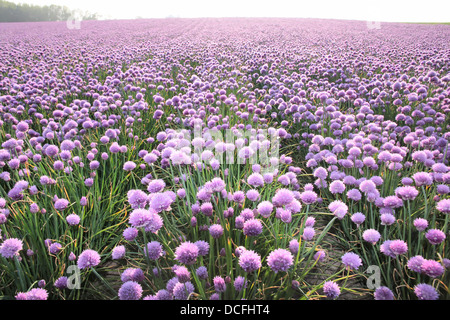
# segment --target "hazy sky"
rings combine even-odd
[[[449,22],[450,18],[448,0],[429,0],[423,1],[411,0],[305,0],[236,0],[218,1],[196,0],[140,1],[136,0],[114,1],[78,0],[8,0],[17,3],[27,3],[41,5],[55,4],[64,5],[72,9],[79,9],[99,14],[102,19],[133,19],[137,17],[150,18],[180,17],[184,18],[201,17],[290,17],[309,18],[342,19],[395,22]]]

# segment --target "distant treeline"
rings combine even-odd
[[[53,5],[41,6],[26,4],[16,4],[11,2],[0,0],[0,22],[26,22],[49,21],[63,21],[76,14],[76,17],[82,20],[95,20],[98,18],[98,14],[94,13],[82,12],[71,10],[65,6]]]

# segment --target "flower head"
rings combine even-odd
[[[355,212],[351,217],[352,222],[359,226],[360,225],[365,221],[365,216],[364,214],[360,212]]]
[[[433,286],[423,283],[419,284],[414,287],[414,292],[419,300],[436,300],[439,298],[439,294]]]
[[[287,189],[281,189],[277,191],[275,195],[272,199],[272,203],[276,206],[280,207],[286,205],[290,203],[294,200],[294,197],[293,192]]]
[[[416,218],[413,223],[417,230],[419,231],[423,231],[427,229],[428,225],[428,221],[426,219],[420,218]]]
[[[194,243],[187,241],[185,242],[184,242],[176,248],[175,253],[175,260],[187,265],[190,265],[195,263],[199,254],[199,249]]]
[[[446,236],[445,233],[438,229],[429,229],[425,235],[425,236],[429,242],[433,245],[437,245],[441,243],[445,240]]]
[[[437,203],[436,208],[439,211],[445,214],[449,214],[450,212],[450,199],[444,199],[442,200],[441,200]]]
[[[444,272],[444,267],[438,262],[434,260],[428,260],[428,259],[423,261],[420,270],[421,268],[422,273],[423,273],[432,278],[440,277]]]
[[[391,290],[388,288],[384,286],[380,286],[375,290],[374,295],[375,300],[394,300],[394,296]]]
[[[258,219],[257,219],[252,218],[244,222],[243,231],[244,235],[249,236],[256,236],[262,233],[263,227],[261,221]]]
[[[332,281],[326,281],[323,286],[323,289],[325,294],[328,298],[335,299],[341,294],[339,286],[334,282]]]
[[[368,229],[364,231],[362,235],[363,239],[368,242],[374,244],[379,240],[381,236],[379,232],[376,230],[372,229]]]
[[[82,252],[78,258],[77,264],[80,269],[92,268],[93,267],[97,266],[100,262],[101,259],[99,254],[95,250],[89,249],[87,249]]]
[[[404,254],[408,251],[408,247],[406,242],[402,240],[394,240],[390,243],[389,247],[390,251],[395,255],[397,256],[398,255]]]
[[[157,260],[162,256],[163,252],[163,248],[161,244],[157,241],[153,241],[148,243],[147,244],[146,252],[145,252],[149,259],[153,260]]]
[[[351,269],[357,269],[362,265],[362,261],[360,257],[356,254],[352,252],[347,252],[349,253],[345,253],[341,258],[342,263],[347,267]]]
[[[239,259],[239,264],[242,269],[246,272],[251,272],[257,270],[261,267],[261,257],[255,252],[251,250],[245,250],[240,254]]]
[[[224,231],[223,227],[219,224],[214,224],[209,227],[209,229],[210,235],[215,239],[217,239],[221,237],[223,235]]]
[[[187,282],[183,283],[180,282],[176,283],[173,289],[173,295],[176,300],[187,300],[192,293],[193,293],[195,289],[191,282]]]
[[[134,281],[128,281],[124,283],[123,283],[118,292],[119,299],[122,300],[138,300],[141,298],[143,290],[140,284]]]
[[[13,258],[14,256],[18,256],[19,252],[19,251],[23,249],[23,242],[20,240],[15,238],[11,238],[5,240],[0,247],[0,254],[5,258]]]
[[[125,253],[126,251],[125,246],[121,245],[117,246],[112,250],[112,259],[115,260],[123,259],[125,257]]]
[[[271,270],[275,272],[276,273],[280,271],[282,271],[286,272],[293,264],[293,256],[291,252],[285,249],[276,249],[270,253],[267,259],[267,263]]]

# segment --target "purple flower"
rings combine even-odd
[[[258,270],[261,266],[261,257],[255,252],[251,250],[245,250],[240,254],[239,258],[239,262],[238,262],[240,266],[244,271],[249,273],[253,271]]]
[[[422,261],[421,269],[422,273],[423,273],[432,278],[436,278],[441,276],[444,272],[444,267],[438,262],[434,260],[427,260],[429,259]]]
[[[280,207],[289,204],[294,200],[294,197],[293,192],[287,189],[279,189],[276,193],[274,197],[272,198],[272,202],[275,206]]]
[[[421,186],[430,185],[433,183],[433,179],[431,175],[429,173],[425,172],[416,172],[412,177],[414,180],[416,185],[420,187]]]
[[[92,170],[96,170],[100,167],[100,163],[98,161],[94,160],[95,161],[91,161],[89,165],[90,169]]]
[[[293,255],[297,255],[299,248],[299,244],[298,240],[294,239],[292,239],[289,243],[289,250]]]
[[[391,225],[395,223],[396,221],[396,220],[395,216],[390,213],[382,213],[380,217],[381,221],[381,225]]]
[[[198,248],[198,253],[200,256],[204,256],[208,254],[209,253],[209,249],[210,247],[208,242],[201,240],[199,240],[194,243]]]
[[[174,200],[166,193],[156,193],[151,197],[150,204],[150,208],[151,208],[158,213],[168,209]]]
[[[244,222],[243,231],[244,235],[249,236],[256,236],[262,233],[263,227],[261,221],[258,219],[257,219],[252,218]]]
[[[50,157],[55,157],[59,152],[59,148],[57,146],[53,145],[49,145],[45,150],[45,154]]]
[[[330,183],[329,189],[332,194],[336,194],[338,193],[340,194],[344,192],[345,190],[345,185],[342,181],[338,180],[334,180],[334,181]]]
[[[292,220],[292,215],[291,210],[281,208],[277,208],[276,213],[276,217],[280,219],[285,223],[290,223]]]
[[[336,201],[331,202],[328,207],[331,212],[340,220],[344,218],[348,211],[348,208],[346,204],[339,200],[334,200]]]
[[[313,173],[313,176],[321,179],[324,180],[327,178],[328,174],[327,170],[326,169],[322,167],[319,167],[315,169]]]
[[[335,299],[340,296],[340,289],[338,285],[335,282],[331,281],[326,281],[323,286],[323,289],[325,294],[328,298]]]
[[[133,241],[137,236],[139,231],[138,230],[137,228],[133,227],[128,227],[123,231],[123,235],[125,239],[125,240],[129,241]]]
[[[86,206],[87,205],[87,201],[86,197],[83,196],[80,200],[80,205],[82,206]]]
[[[374,244],[379,240],[381,236],[379,232],[376,230],[372,229],[368,229],[364,231],[362,235],[363,239],[368,242]]]
[[[188,269],[184,266],[175,266],[172,268],[174,268],[173,270],[179,282],[184,283],[190,281],[191,275]]]
[[[300,200],[305,204],[309,205],[315,202],[316,202],[318,196],[317,195],[314,191],[305,191],[300,194]]]
[[[138,228],[144,227],[147,225],[151,218],[151,214],[149,210],[143,209],[136,209],[131,212],[131,213],[128,219],[131,226]]]
[[[439,296],[439,295],[435,288],[430,285],[423,283],[419,284],[414,287],[414,292],[418,299],[421,300],[438,300]]]
[[[441,184],[436,187],[437,194],[438,193],[440,195],[444,195],[450,193],[450,187],[446,185],[442,184]]]
[[[348,268],[353,269],[357,269],[362,265],[362,261],[360,257],[356,254],[352,252],[347,252],[349,253],[344,254],[341,258],[342,263]]]
[[[48,249],[51,254],[58,254],[61,250],[62,249],[62,245],[60,243],[56,242],[50,245]]]
[[[142,269],[138,268],[127,268],[121,275],[121,281],[123,282],[132,281],[139,282],[144,281],[145,277],[143,272]]]
[[[360,212],[355,212],[351,217],[352,222],[359,226],[360,225],[365,221],[365,215]]]
[[[117,246],[112,250],[112,259],[115,260],[123,259],[125,257],[125,253],[126,251],[125,246],[121,245]]]
[[[195,289],[191,282],[187,282],[183,283],[177,282],[179,283],[176,283],[173,289],[173,295],[176,300],[187,300],[192,293],[193,293]]]
[[[119,299],[122,300],[138,300],[141,298],[143,290],[140,284],[134,281],[127,281],[121,286],[118,292]]]
[[[152,212],[151,211],[146,224],[144,227],[145,232],[149,232],[156,233],[163,225],[163,220],[159,214]]]
[[[145,252],[148,258],[152,260],[157,260],[161,257],[163,253],[163,249],[161,244],[157,241],[153,241],[148,243],[147,244]]]
[[[402,199],[405,200],[413,200],[417,197],[419,193],[417,189],[415,187],[411,186],[405,186],[401,187],[398,187],[395,191],[396,195]]]
[[[449,214],[450,212],[450,199],[444,199],[442,200],[441,200],[437,203],[436,208],[439,211],[445,214]]]
[[[74,226],[79,224],[80,222],[80,217],[76,214],[73,213],[73,214],[68,215],[66,218],[67,223],[71,226]]]
[[[225,292],[226,290],[226,284],[224,278],[223,278],[219,276],[215,276],[213,279],[213,282],[215,290],[218,293]]]
[[[128,201],[133,209],[144,209],[147,204],[148,197],[146,193],[141,190],[129,190],[127,194]]]
[[[365,180],[360,183],[359,188],[361,191],[365,193],[374,192],[374,191],[376,188],[376,187],[375,183],[371,180]]]
[[[377,300],[394,300],[394,296],[392,291],[388,288],[384,286],[381,286],[377,288],[374,293],[374,299]]]
[[[274,175],[271,173],[266,173],[263,175],[264,181],[267,184],[269,184],[273,182]]]
[[[56,210],[61,211],[65,210],[67,207],[69,203],[69,201],[65,199],[57,199],[54,205]]]
[[[23,300],[47,300],[48,296],[48,292],[45,289],[41,288],[34,288],[27,292],[26,292],[24,296],[26,298]]]
[[[163,289],[162,289],[156,293],[155,298],[157,300],[172,300],[172,296],[167,290]],[[144,299],[145,301],[145,296]]]
[[[445,233],[438,229],[430,229],[425,235],[425,236],[429,242],[433,245],[437,245],[441,243],[445,240],[446,236]]]
[[[184,242],[176,248],[175,253],[175,260],[187,265],[190,265],[195,263],[199,254],[199,250],[197,246],[193,243],[192,243],[188,241]]]
[[[15,238],[11,238],[3,241],[2,245],[0,247],[0,254],[5,258],[12,258],[19,255],[19,251],[23,249],[23,242],[20,240]]]
[[[214,224],[209,227],[209,232],[211,236],[215,239],[216,239],[220,238],[223,234],[224,232],[223,227],[219,224]]]
[[[204,280],[208,278],[208,272],[206,267],[204,266],[199,266],[201,267],[197,268],[196,273],[199,278]]]
[[[263,176],[259,173],[252,173],[247,179],[248,184],[254,187],[260,187],[264,185],[264,180]]]
[[[399,255],[404,254],[408,251],[408,247],[405,241],[401,240],[394,240],[389,244],[389,248],[392,253],[396,256]]]
[[[234,191],[232,198],[234,202],[241,203],[245,200],[245,193],[242,191],[236,191],[235,193]]]
[[[243,289],[247,287],[247,284],[245,278],[242,276],[238,276],[234,281],[234,286],[236,291],[240,292]]]
[[[206,216],[212,216],[213,212],[213,206],[211,202],[204,202],[200,207],[200,211]]]
[[[251,189],[246,192],[246,196],[250,201],[254,202],[258,200],[259,200],[260,196],[259,192],[257,190]]]
[[[394,208],[398,208],[403,206],[403,200],[396,196],[388,196],[384,198],[383,203],[385,207]]]
[[[315,260],[320,262],[324,261],[324,260],[326,256],[326,252],[324,250],[320,250],[316,252],[313,257],[314,259]]]
[[[422,271],[421,267],[423,262],[426,260],[421,256],[419,255],[416,256],[412,257],[408,260],[407,265],[408,269],[409,269],[415,272],[421,273]]]
[[[164,181],[160,179],[154,179],[156,180],[152,180],[147,186],[147,190],[151,193],[157,193],[161,191],[165,188],[166,185]]]
[[[271,214],[273,210],[273,205],[271,202],[267,201],[262,201],[264,202],[259,203],[257,207],[257,210],[260,215],[265,218],[268,218]]]
[[[390,258],[394,258],[396,257],[396,253],[395,255],[390,248],[390,244],[393,242],[391,240],[387,240],[383,242],[384,243],[380,245],[380,252],[381,252],[387,256],[392,257]]]
[[[305,227],[303,231],[302,238],[306,241],[310,241],[314,238],[315,234],[315,231],[313,227],[308,226],[306,227]]]
[[[426,219],[420,218],[416,218],[413,223],[417,230],[420,231],[425,231],[428,226],[428,221]]]
[[[82,252],[78,258],[77,264],[79,268],[79,269],[83,269],[90,268],[97,266],[100,262],[101,259],[99,254],[95,250],[89,249],[87,249]]]
[[[54,282],[54,286],[58,288],[59,289],[63,289],[67,288],[68,282],[68,278],[65,276],[61,276]]]
[[[293,256],[291,252],[285,249],[276,249],[270,253],[267,259],[267,263],[271,270],[275,272],[276,273],[280,271],[285,272],[293,265]]]
[[[359,190],[357,189],[351,189],[347,192],[347,196],[350,200],[357,201],[361,200],[362,196]]]
[[[220,178],[216,177],[217,178],[213,178],[210,182],[210,186],[211,186],[213,192],[221,192],[225,189],[226,185],[224,181]]]

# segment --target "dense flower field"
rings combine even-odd
[[[0,31],[0,296],[5,299],[146,299],[341,299],[449,299],[450,168],[448,162],[450,94],[450,26],[383,23],[380,29],[367,28],[366,22],[280,19],[165,19],[126,21],[83,21],[80,29],[68,29],[65,22],[1,24]]]

